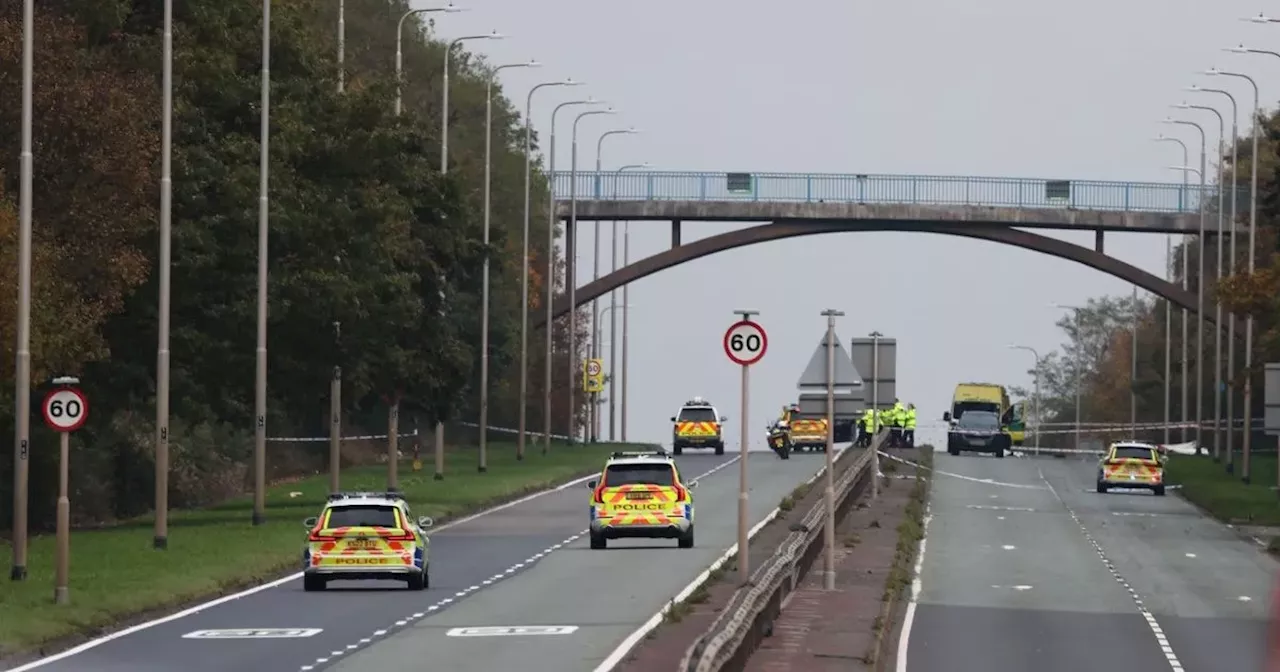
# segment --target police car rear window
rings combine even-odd
[[[681,410],[678,416],[678,421],[691,422],[717,422],[718,419],[714,410],[710,408],[686,408]]]
[[[604,483],[605,487],[615,487],[638,484],[668,486],[674,485],[674,471],[669,464],[613,464],[606,468]]]
[[[393,528],[397,527],[395,509],[389,506],[369,505],[354,505],[356,506],[331,507],[327,524],[329,528],[348,527],[376,527]]]
[[[1152,449],[1144,447],[1128,446],[1120,446],[1115,448],[1115,459],[1134,459],[1149,460],[1156,459]]]

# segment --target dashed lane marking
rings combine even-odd
[[[533,555],[482,581],[458,591],[451,596],[428,606],[422,611],[417,612],[394,622],[391,626],[373,631],[371,635],[359,639],[356,643],[347,645],[345,650],[331,652],[328,656],[316,658],[314,662],[299,667],[300,672],[309,672],[329,662],[334,658],[349,654],[361,648],[372,645],[377,640],[385,637],[406,626],[460,601],[480,590],[513,576],[521,570],[526,569],[548,555],[569,545],[586,535],[590,531],[585,529]],[[741,457],[735,457],[695,477],[690,481],[691,485],[737,462]]]
[[[1049,490],[1076,523],[1084,537],[1093,548],[1116,582],[1126,590],[1155,637],[1168,664],[1173,672],[1184,672],[1184,669],[1161,627],[1136,591],[1121,574],[1100,545],[1095,539],[1073,509],[1065,501],[1040,470],[1039,475]]]

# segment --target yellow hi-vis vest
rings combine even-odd
[[[915,429],[917,421],[916,409],[908,409],[906,412],[905,427],[908,429]]]

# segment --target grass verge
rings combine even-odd
[[[933,465],[933,448],[929,445],[922,445],[920,452],[919,461],[923,468],[917,468],[914,481],[905,508],[905,517],[897,528],[898,541],[882,597],[882,609],[873,622],[873,636],[871,644],[862,661],[874,669],[882,655],[885,636],[893,629],[889,627],[896,606],[905,597],[913,578],[915,558],[924,535],[924,517],[931,484],[930,477]]]
[[[304,535],[302,520],[318,513],[328,493],[328,475],[324,474],[269,488],[266,498],[266,524],[251,526],[252,498],[243,497],[206,509],[170,513],[168,551],[152,550],[153,518],[149,516],[106,528],[72,532],[71,541],[70,605],[53,605],[54,537],[43,536],[30,539],[26,582],[0,581],[0,656],[10,656],[74,634],[95,633],[139,614],[174,607],[252,585],[298,567]],[[447,457],[446,479],[435,482],[430,462],[415,473],[406,460],[400,467],[400,486],[416,515],[427,515],[443,522],[595,472],[619,443],[554,447],[547,456],[531,450],[523,462],[515,461],[514,445],[490,443],[487,474],[476,473],[474,449],[453,449]],[[383,490],[386,486],[386,466],[347,469],[342,475],[343,490]],[[10,543],[0,549],[10,555]]]
[[[1275,489],[1277,465],[1275,455],[1253,455],[1251,462],[1251,483],[1244,484],[1239,477],[1240,468],[1238,455],[1235,475],[1226,473],[1225,463],[1214,462],[1210,456],[1172,455],[1166,467],[1166,483],[1181,485],[1182,496],[1215,517],[1227,523],[1269,526],[1280,526],[1280,496]]]

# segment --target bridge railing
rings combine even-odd
[[[795,173],[654,172],[578,171],[575,181],[569,171],[556,171],[553,185],[557,199],[568,200],[575,185],[578,200],[738,201],[779,202],[848,202],[874,204],[968,205],[977,206],[1106,210],[1180,213],[1198,213],[1203,198],[1206,210],[1216,213],[1217,187],[1166,183],[953,176]],[[1237,194],[1239,211],[1248,212],[1248,189]]]

